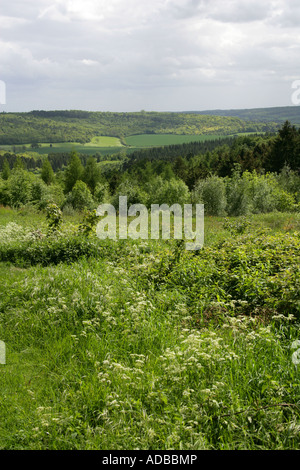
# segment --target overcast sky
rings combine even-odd
[[[95,111],[174,111],[291,106],[292,82],[300,78],[300,0],[8,0],[0,0],[0,78],[6,85],[6,104],[0,106],[1,111],[28,111],[36,109],[79,109]]]

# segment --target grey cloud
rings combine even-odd
[[[255,0],[226,1],[216,0],[136,0],[84,1],[17,0],[3,5],[1,13],[6,27],[1,29],[2,40],[0,62],[2,75],[0,79],[7,81],[11,99],[7,99],[8,107],[20,104],[29,108],[45,106],[52,109],[58,106],[72,107],[103,106],[124,110],[125,106],[134,109],[147,109],[146,104],[166,109],[186,108],[201,108],[204,99],[206,109],[210,108],[207,102],[211,96],[211,104],[222,98],[224,103],[245,97],[238,87],[240,83],[252,90],[249,94],[263,96],[258,86],[271,88],[280,82],[284,88],[284,76],[296,76],[298,71],[299,38],[295,28],[288,26],[294,12],[296,18],[299,10],[292,1],[287,1],[287,8],[283,10],[284,0],[268,0],[262,3]],[[29,90],[26,98],[23,94],[24,86]],[[239,107],[246,107],[245,100]],[[22,99],[18,99],[18,94],[22,94]],[[278,32],[285,31],[282,37]],[[218,108],[223,105],[218,101]]]

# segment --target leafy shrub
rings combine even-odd
[[[9,204],[14,207],[19,207],[28,203],[32,200],[32,187],[33,179],[32,174],[26,171],[21,169],[13,170],[11,177],[7,180],[8,186],[8,190]]]
[[[232,234],[241,234],[245,232],[247,228],[251,226],[251,223],[248,217],[241,217],[236,220],[234,220],[226,218],[223,224],[223,228],[227,230]]]
[[[92,210],[94,211],[88,211],[86,212],[83,220],[79,227],[79,232],[80,232],[86,235],[91,235],[89,234],[95,233],[95,229],[97,224],[99,220],[96,209]]]
[[[106,181],[105,183],[98,182],[96,185],[94,192],[94,198],[96,202],[100,204],[109,202],[110,196],[109,189],[109,185]]]
[[[46,218],[48,222],[48,233],[52,233],[58,231],[62,223],[62,213],[58,206],[55,204],[51,204],[47,206],[46,217]]]
[[[194,188],[193,197],[195,203],[204,203],[205,215],[210,215],[221,216],[225,214],[227,202],[226,195],[226,188],[225,184],[224,179],[220,178],[216,176],[213,176],[207,179],[198,181]]]
[[[263,315],[268,312],[294,315],[300,317],[300,304],[299,300],[300,284],[300,238],[298,233],[291,235],[283,234],[272,236],[265,233],[252,233],[241,235],[220,243],[213,247],[205,247],[197,254],[183,253],[179,263],[174,263],[174,259],[168,256],[158,264],[154,263],[152,271],[148,272],[148,277],[157,285],[166,288],[172,288],[186,296],[189,304],[197,312],[204,312],[207,307],[213,305],[226,311],[232,311],[238,306],[243,313]]]
[[[91,210],[95,204],[91,193],[87,185],[82,181],[77,181],[69,194],[68,194],[65,202],[71,204],[73,208],[78,210],[82,210],[86,208]]]
[[[252,212],[251,202],[249,196],[249,183],[248,179],[244,175],[246,174],[241,175],[239,168],[236,166],[231,178],[227,178],[226,182],[227,210],[228,215],[233,216],[238,216],[247,215]]]
[[[172,178],[168,180],[164,180],[162,177],[158,176],[146,185],[146,190],[148,194],[148,208],[153,204],[166,204],[170,206],[174,204],[182,205],[190,202],[190,193],[187,185],[181,180],[176,178]]]
[[[8,246],[0,245],[0,261],[9,262],[19,266],[33,266],[39,264],[43,266],[62,263],[71,263],[83,257],[99,256],[101,252],[100,246],[97,240],[92,241],[83,236],[77,235],[71,236],[47,237],[33,241],[14,241]]]
[[[114,195],[111,200],[112,205],[116,208],[116,211],[119,206],[119,196],[127,196],[127,203],[129,206],[135,204],[146,204],[148,196],[145,191],[142,190],[137,183],[129,179],[125,179],[118,187]]]

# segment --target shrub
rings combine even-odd
[[[48,234],[58,231],[61,226],[62,222],[62,213],[58,206],[55,204],[50,204],[47,208],[46,214],[46,218],[48,222]]]
[[[34,242],[26,240],[22,241],[19,240],[12,242],[9,246],[0,244],[0,261],[9,262],[19,266],[33,266],[39,264],[43,266],[54,264],[74,262],[83,257],[97,256],[101,253],[98,240],[92,240],[80,235],[69,236],[47,237],[35,240]]]
[[[204,204],[205,214],[208,215],[220,216],[225,215],[227,202],[226,195],[226,188],[224,180],[221,177],[213,176],[205,180],[198,181],[194,188],[193,197],[195,203],[200,203]]]
[[[119,196],[127,196],[127,205],[140,204],[146,204],[148,197],[147,193],[140,188],[138,184],[128,179],[127,179],[120,184],[115,192],[114,196],[112,198],[112,205],[117,209],[119,206]]]
[[[8,186],[8,193],[9,205],[15,207],[19,207],[25,205],[31,201],[32,197],[32,185],[33,181],[32,174],[24,170],[20,169],[15,169],[12,173],[11,177],[7,180]]]
[[[71,204],[73,208],[79,210],[88,209],[92,209],[95,204],[91,193],[87,185],[82,181],[77,181],[74,186],[71,192],[67,195],[66,202]]]
[[[178,204],[182,205],[190,202],[190,193],[187,185],[181,180],[176,178],[172,178],[169,180],[165,180],[159,176],[154,179],[146,185],[146,190],[148,193],[148,208],[153,204],[168,204],[170,207],[174,204]]]
[[[241,175],[239,169],[235,168],[233,172],[232,177],[226,179],[227,212],[229,216],[238,216],[247,215],[252,212],[251,202],[249,196],[249,183],[248,178],[243,175]]]
[[[94,193],[94,198],[96,202],[100,204],[109,202],[110,198],[109,188],[109,184],[106,182],[104,183],[98,182],[96,185]]]

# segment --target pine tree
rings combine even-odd
[[[16,160],[13,167],[13,170],[25,170],[25,165],[23,161],[19,155],[16,158]]]
[[[93,194],[94,194],[95,188],[98,182],[100,182],[101,176],[101,171],[99,166],[97,163],[96,159],[92,157],[89,157],[86,164],[83,175],[82,179],[87,185],[92,193]]]
[[[6,158],[6,156],[3,163],[2,176],[3,180],[8,180],[9,177],[11,173],[10,167]]]
[[[42,167],[41,176],[42,180],[48,185],[49,185],[54,182],[54,173],[51,165],[48,159],[49,158],[45,159]]]
[[[70,158],[69,163],[65,171],[65,189],[66,193],[69,193],[72,189],[77,181],[82,179],[84,169],[80,159],[79,156],[76,151],[72,151],[71,154]]]

